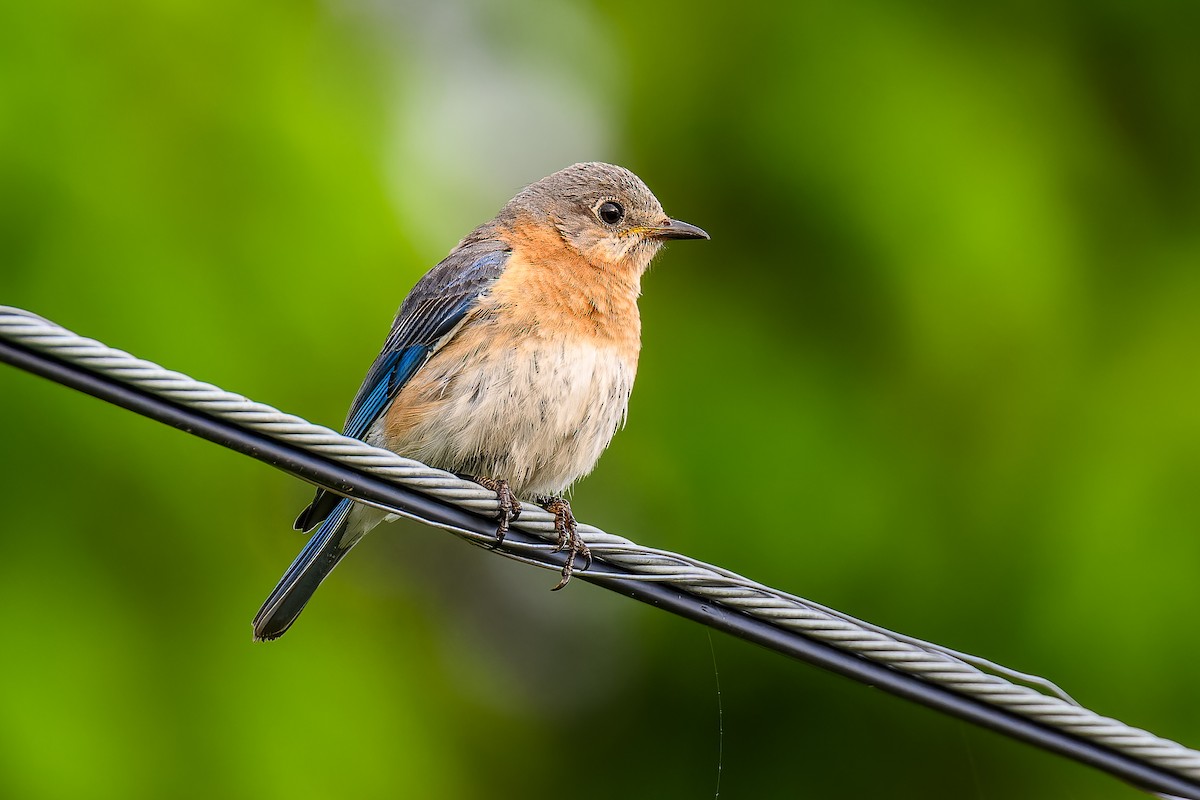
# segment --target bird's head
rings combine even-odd
[[[639,278],[666,240],[674,239],[709,239],[708,233],[693,225],[669,218],[657,199],[641,179],[627,169],[607,163],[590,162],[576,164],[556,172],[529,186],[514,198],[510,205],[514,211],[527,213],[553,224],[565,242],[592,263],[604,269],[619,269]]]

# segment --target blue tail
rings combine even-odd
[[[255,641],[273,640],[284,634],[299,615],[319,585],[360,537],[344,537],[347,520],[354,503],[348,499],[342,499],[311,537],[260,609],[253,622]]]

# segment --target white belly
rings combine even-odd
[[[489,348],[454,359],[438,353],[413,376],[428,388],[432,400],[414,425],[383,445],[399,453],[452,472],[507,480],[518,496],[558,495],[591,470],[617,429],[623,425],[636,370],[636,358],[623,357],[615,347],[551,341],[534,337],[511,349]],[[375,436],[384,440],[382,425]]]

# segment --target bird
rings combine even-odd
[[[388,336],[351,404],[343,434],[472,480],[497,494],[497,541],[501,541],[521,512],[521,497],[531,498],[554,516],[558,550],[568,552],[557,591],[571,578],[577,555],[592,563],[565,495],[576,481],[588,474],[625,420],[640,354],[641,326],[637,303],[643,275],[665,241],[710,239],[702,228],[668,217],[654,194],[635,173],[611,163],[590,162],[573,164],[523,188],[490,220],[474,229],[416,283],[399,308]],[[316,530],[257,613],[252,626],[256,641],[275,640],[289,629],[322,581],[365,534],[388,516],[386,512],[321,489],[295,521],[296,530]]]

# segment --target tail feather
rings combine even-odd
[[[343,498],[334,508],[298,555],[260,609],[253,622],[255,641],[273,640],[284,634],[299,615],[317,588],[360,537],[344,535],[354,502]]]
[[[334,510],[342,499],[337,495],[324,489],[318,489],[313,501],[301,512],[294,523],[294,529],[304,531],[308,531],[332,514]]]

